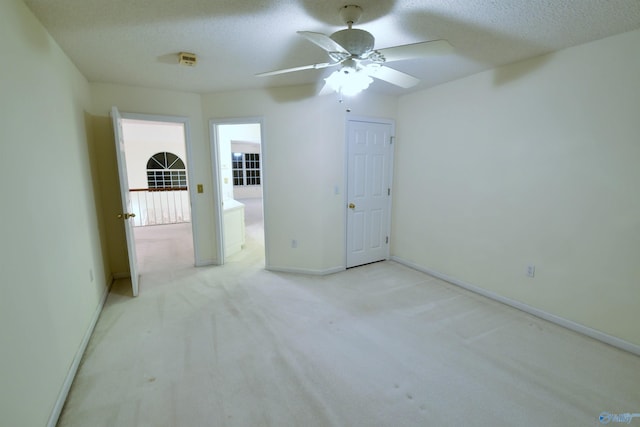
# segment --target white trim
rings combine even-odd
[[[88,344],[104,306],[112,286],[115,279],[112,279],[110,284],[106,287],[99,303],[92,317],[88,328],[85,333],[78,349],[75,355],[57,398],[47,423],[47,427],[55,427],[58,421],[72,385],[85,352]]]
[[[527,313],[584,335],[610,345],[640,356],[640,346],[619,338],[581,324],[547,312],[518,301],[513,300],[482,288],[428,268],[419,265],[392,255],[391,260],[416,270],[430,275],[470,291],[520,310]]]
[[[265,118],[259,117],[256,122],[260,124],[260,136],[261,140],[260,153],[261,177],[262,194],[263,224],[264,246],[264,252],[265,266],[269,264],[269,228],[267,227],[268,221],[268,213],[265,208],[268,197],[268,175],[266,172],[269,164],[267,150],[267,145],[265,135]]]
[[[218,122],[211,120],[209,122],[210,147],[212,171],[212,187],[214,190],[212,196],[214,207],[214,228],[217,236],[215,244],[216,248],[216,257],[214,263],[216,265],[224,265],[224,241],[223,222],[222,189],[220,179],[220,170],[219,147],[217,132],[217,126]]]
[[[218,260],[210,258],[212,259],[201,259],[196,261],[195,267],[201,267],[205,266],[218,265],[217,261]]]
[[[269,243],[267,228],[267,213],[265,207],[268,196],[267,186],[266,171],[268,167],[265,133],[264,129],[265,125],[264,118],[252,116],[226,119],[209,119],[209,129],[212,171],[212,184],[214,189],[213,198],[215,216],[214,221],[214,227],[218,237],[216,243],[217,253],[217,257],[214,263],[217,265],[224,265],[224,244],[222,196],[222,188],[220,180],[220,173],[219,144],[217,132],[218,125],[229,125],[258,124],[260,127],[260,157],[261,177],[264,239],[265,257],[265,264],[268,265],[268,252]]]
[[[194,164],[193,160],[190,124],[189,118],[182,116],[170,116],[149,114],[133,113],[129,113],[121,112],[121,117],[124,119],[156,122],[163,123],[161,122],[178,123],[183,124],[185,149],[186,153],[188,188],[190,204],[190,209],[192,232],[192,241],[194,252],[194,266],[206,265],[207,260],[200,260],[199,239],[200,234],[198,228],[197,209],[195,209],[195,203],[197,196],[194,174],[192,165]]]
[[[390,124],[395,132],[395,119],[382,118],[370,116],[353,115],[349,114],[346,117],[346,121],[350,121],[365,122],[371,123]]]
[[[322,276],[338,273],[346,270],[346,266],[339,266],[321,270],[316,270],[297,268],[282,267],[272,266],[267,265],[266,270],[273,272],[278,272],[307,275]]]

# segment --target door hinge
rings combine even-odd
[[[391,189],[389,187],[388,190],[388,196],[390,196]]]
[[[389,242],[389,238],[390,237],[386,236],[386,240],[385,243],[388,244]]]
[[[391,146],[393,144],[395,140],[395,136],[390,136],[390,142],[389,142]]]

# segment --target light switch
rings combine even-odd
[[[197,184],[197,193],[203,193],[203,184]]]

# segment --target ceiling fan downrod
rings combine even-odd
[[[373,51],[375,40],[372,34],[366,31],[359,29],[354,29],[353,25],[358,22],[362,15],[363,10],[360,6],[354,5],[346,5],[341,8],[339,12],[340,16],[349,29],[340,30],[334,33],[329,37],[349,52],[351,58],[364,59],[366,55]],[[338,60],[343,61],[345,57]]]
[[[356,5],[344,5],[340,10],[340,15],[343,21],[348,27],[348,29],[352,29],[352,26],[357,23],[362,15],[363,10],[360,6]]]

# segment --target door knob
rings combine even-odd
[[[353,203],[349,203],[348,207],[351,209],[355,209],[356,205]]]
[[[125,219],[134,218],[136,216],[135,213],[126,213],[122,214],[118,214],[117,217],[121,219]]]

